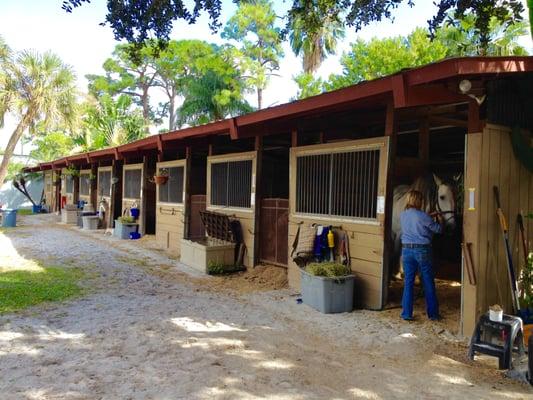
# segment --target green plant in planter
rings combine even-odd
[[[131,216],[122,216],[118,218],[118,221],[123,224],[131,224],[135,223],[135,219]]]
[[[316,276],[320,276],[332,278],[342,277],[353,274],[351,270],[348,266],[338,263],[328,262],[324,262],[322,263],[310,263],[305,267],[305,271],[310,274]]]
[[[527,263],[522,269],[520,276],[520,282],[522,290],[522,295],[520,300],[522,308],[528,308],[533,309],[533,252],[530,252],[528,256]]]

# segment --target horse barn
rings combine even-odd
[[[429,200],[437,210],[445,213],[449,232],[436,239],[434,245],[437,291],[441,304],[453,303],[459,332],[470,335],[478,316],[496,302],[511,311],[511,301],[503,243],[497,217],[493,186],[499,187],[503,210],[509,221],[509,229],[515,266],[524,258],[516,234],[516,215],[533,210],[533,174],[531,169],[533,119],[533,57],[503,57],[499,58],[460,58],[447,60],[305,99],[257,111],[246,115],[149,137],[126,145],[63,158],[31,169],[64,174],[66,167],[92,172],[98,177],[91,201],[96,204],[103,197],[109,202],[108,223],[135,205],[141,210],[140,224],[142,233],[154,235],[163,247],[179,255],[187,241],[206,237],[199,212],[205,210],[227,215],[240,223],[245,251],[242,261],[247,268],[265,262],[288,269],[289,286],[299,289],[300,271],[289,255],[299,227],[315,223],[346,233],[350,265],[356,277],[356,301],[359,307],[377,310],[384,309],[391,300],[397,302],[401,287],[391,277],[395,271],[394,224],[395,188],[424,181]],[[67,201],[74,202],[86,194],[84,185],[75,176],[72,184],[65,181],[59,196],[72,195]],[[167,185],[155,185],[153,177],[164,170],[168,177]],[[533,232],[533,221],[527,220],[526,231]],[[452,287],[451,295],[440,292]]]

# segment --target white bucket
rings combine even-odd
[[[489,310],[489,318],[491,321],[498,322],[502,322],[503,318],[503,309],[495,310],[491,308]]]

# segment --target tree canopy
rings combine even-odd
[[[209,16],[209,25],[215,32],[221,25],[219,21],[222,8],[222,0],[192,0],[188,2],[181,0],[107,0],[107,14],[103,23],[111,27],[117,41],[125,40],[141,46],[149,38],[168,42],[173,22],[180,19],[190,23],[195,23],[200,14],[204,12]],[[312,33],[321,27],[320,20],[313,20],[313,15],[308,11],[315,3],[319,3],[323,9],[328,9],[333,15],[342,16],[342,23],[357,30],[372,22],[394,17],[394,10],[402,4],[414,5],[425,0],[294,0],[287,14],[286,32],[290,31],[294,19],[303,19]],[[524,10],[521,0],[435,0],[438,10],[435,16],[428,22],[430,32],[434,34],[439,26],[442,26],[452,12],[455,19],[459,19],[469,12],[476,16],[475,29],[484,41],[488,41],[489,23],[493,16],[506,26],[522,19],[521,14]],[[69,13],[89,0],[64,0],[61,7]],[[533,0],[527,0],[531,13],[533,8]],[[233,0],[238,3],[249,3],[249,0]]]

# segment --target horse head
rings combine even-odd
[[[436,211],[442,213],[444,220],[444,227],[445,231],[453,231],[456,227],[456,205],[454,188],[452,184],[445,182],[435,174],[432,175],[437,188],[436,194],[438,195],[435,203]]]

